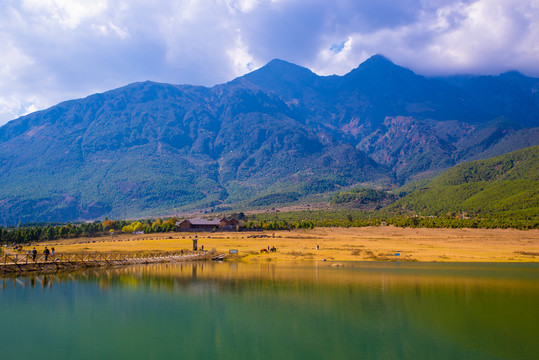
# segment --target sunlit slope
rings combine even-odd
[[[479,214],[493,214],[502,213],[525,216],[537,216],[539,212],[539,145],[518,151],[488,159],[461,164],[447,171],[426,185],[416,190],[393,205],[392,209],[400,208],[418,212],[427,215],[436,215],[451,212],[467,212]]]

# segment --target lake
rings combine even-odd
[[[3,359],[420,359],[536,359],[539,351],[539,264],[366,263],[303,263],[295,264],[267,262],[257,264],[200,262],[179,264],[160,264],[0,279],[0,354]]]

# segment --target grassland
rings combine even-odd
[[[46,242],[35,244],[36,248],[40,253],[45,246],[54,247],[57,253],[68,252],[128,252],[173,251],[192,248],[192,239],[196,234],[199,247],[204,246],[204,250],[213,250],[222,253],[227,253],[233,249],[238,250],[238,257],[243,261],[253,262],[276,261],[405,261],[472,262],[539,262],[539,230],[524,231],[509,229],[453,229],[401,228],[390,226],[379,227],[299,229],[290,231],[203,233],[129,234],[120,234],[97,238],[81,238]],[[278,250],[274,253],[261,253],[259,250],[274,246]],[[33,246],[23,248],[23,251],[30,250]]]

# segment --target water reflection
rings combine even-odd
[[[473,288],[502,288],[505,292],[515,288],[529,287],[536,289],[539,282],[539,264],[459,264],[437,263],[341,263],[337,264],[319,263],[265,263],[261,264],[200,262],[195,263],[167,263],[129,266],[103,269],[96,268],[74,272],[62,272],[54,274],[28,274],[24,276],[0,278],[0,286],[4,289],[8,287],[51,287],[56,283],[63,283],[72,281],[85,282],[97,282],[104,291],[114,286],[121,286],[133,288],[142,287],[155,290],[183,288],[202,283],[213,283],[219,287],[237,287],[244,283],[257,283],[260,288],[279,285],[307,287],[316,285],[329,287],[350,286],[362,286],[378,288],[383,291],[398,287],[408,287],[420,292],[422,287],[442,285],[446,287]]]
[[[70,345],[67,349],[59,345],[51,355],[62,358],[118,358],[170,358],[273,359],[277,358],[342,359],[465,359],[532,359],[539,351],[537,343],[538,329],[539,267],[532,264],[403,264],[386,263],[300,264],[265,263],[255,264],[202,262],[198,263],[158,264],[2,279],[0,319],[15,326],[0,330],[5,355],[17,355],[16,349],[23,346],[17,334],[27,330],[22,324],[32,321],[36,348],[51,342]],[[27,355],[44,357],[30,348]],[[71,329],[76,324],[77,332],[67,332],[62,329]]]
[[[54,275],[26,275],[28,276],[8,277],[0,278],[0,285],[3,291],[8,287],[14,287],[12,288],[21,287],[29,287],[31,288],[40,287],[43,289],[48,288],[52,288],[54,282],[58,277]]]

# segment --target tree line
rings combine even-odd
[[[242,219],[244,228],[250,230],[278,230],[311,229],[318,227],[355,227],[389,225],[400,227],[425,228],[482,228],[486,229],[503,228],[510,228],[523,230],[530,229],[539,229],[539,220],[536,216],[524,218],[514,217],[464,218],[451,214],[445,216],[431,217],[393,215],[383,213],[354,211],[347,212],[325,211],[303,211],[301,212],[254,214],[246,216],[242,214],[237,217]],[[120,232],[127,233],[137,232],[150,233],[160,233],[176,231],[175,223],[179,220],[175,217],[166,219],[126,220],[113,220],[97,221],[88,223],[50,224],[38,224],[8,228],[0,227],[0,243],[32,243],[60,239],[84,237],[96,237]]]
[[[518,216],[512,217],[500,216],[469,218],[463,217],[453,213],[441,216],[429,216],[403,215],[380,212],[352,211],[301,211],[303,212],[254,214],[247,217],[247,228],[260,228],[271,230],[323,227],[355,227],[389,225],[400,227],[423,228],[481,228],[485,229],[510,228],[522,230],[533,229],[539,229],[539,218],[535,216],[524,217]]]
[[[130,233],[140,231],[147,233],[157,233],[174,231],[175,227],[176,217],[164,220],[158,219],[151,219],[134,221],[124,220],[113,220],[97,221],[89,223],[47,224],[37,224],[5,228],[0,226],[0,243],[30,243],[60,239],[84,237],[96,237],[118,232]]]

